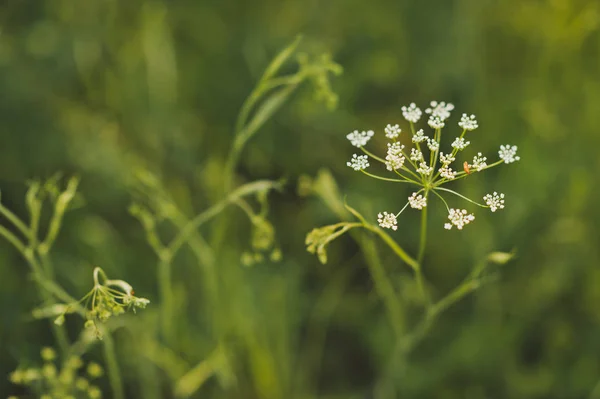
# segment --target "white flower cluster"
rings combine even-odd
[[[420,143],[426,140],[428,140],[428,138],[424,133],[423,129],[420,129],[413,135],[412,140],[413,143]]]
[[[424,111],[428,114],[431,114],[431,116],[439,118],[442,121],[444,121],[450,117],[450,112],[454,109],[454,105],[450,103],[447,104],[444,102],[431,101],[430,106],[432,106]]]
[[[420,162],[419,166],[420,167],[416,169],[416,172],[421,174],[425,176],[429,176],[433,172],[433,168],[427,165],[428,164],[424,162]]]
[[[415,162],[420,162],[424,160],[424,158],[422,152],[415,148],[412,148],[411,150],[410,159]]]
[[[453,180],[456,176],[457,172],[452,170],[448,165],[443,165],[439,170],[440,176],[448,180]]]
[[[436,141],[432,139],[428,138],[427,141],[427,145],[431,152],[434,152],[438,150],[439,148],[439,143]]]
[[[445,166],[446,166],[455,161],[455,157],[450,154],[444,154],[442,151],[440,154],[440,162]]]
[[[452,144],[450,145],[454,148],[458,150],[462,150],[466,148],[470,143],[470,141],[467,141],[463,138],[456,138]]]
[[[401,109],[403,115],[406,120],[410,122],[415,123],[421,118],[422,112],[415,104],[416,103],[411,103],[408,107],[404,106],[403,105]]]
[[[507,164],[520,160],[520,156],[516,156],[517,148],[517,146],[503,145],[501,145],[498,154],[499,152],[499,157]]]
[[[409,198],[408,196],[408,201],[410,205],[412,208],[421,210],[425,207],[427,206],[427,198],[422,195],[415,192]]]
[[[474,169],[478,171],[478,172],[483,170],[483,169],[487,167],[487,162],[486,164],[487,159],[485,156],[484,157],[480,151],[473,159],[473,162],[469,167]]]
[[[461,119],[461,120],[458,124],[459,126],[468,131],[472,131],[478,128],[478,124],[475,115],[473,115],[467,116],[469,115],[463,113]]]
[[[352,158],[348,163],[347,161],[347,166],[350,167],[356,171],[358,171],[363,170],[370,166],[368,161],[368,157],[365,155],[361,155],[353,154]]]
[[[436,129],[440,129],[444,127],[445,125],[444,121],[438,116],[432,115],[431,115],[428,121],[428,124],[431,128]]]
[[[351,142],[352,145],[359,148],[365,146],[370,139],[374,136],[374,132],[372,130],[359,132],[360,131],[355,130],[347,135],[347,139]]]
[[[378,213],[378,222],[380,227],[385,228],[389,228],[393,230],[397,230],[397,220],[396,215],[387,213],[388,212]]]
[[[489,206],[491,211],[494,212],[499,209],[503,209],[504,207],[504,197],[505,197],[503,193],[497,194],[499,193],[495,192],[492,194],[488,194],[483,197],[485,203]]]
[[[400,144],[400,142],[396,142],[392,143],[388,143],[388,147],[386,159],[386,168],[390,171],[396,170],[402,168],[405,161],[405,157],[403,153],[404,145]]]
[[[453,194],[483,207],[487,207],[493,212],[504,208],[504,194],[495,192],[483,196],[484,205],[471,200],[452,190],[440,187],[450,181],[466,177],[475,171],[479,172],[502,163],[512,163],[520,160],[516,146],[502,145],[498,152],[500,160],[487,165],[488,160],[480,151],[473,158],[472,163],[465,161],[459,171],[453,170],[451,164],[456,161],[458,152],[463,150],[471,144],[465,137],[466,133],[479,128],[476,115],[463,113],[458,124],[464,131],[451,142],[452,151],[448,153],[441,152],[440,142],[441,134],[440,129],[444,128],[455,106],[450,103],[432,101],[424,113],[430,115],[427,124],[436,132],[429,138],[421,128],[415,132],[413,124],[421,119],[423,112],[414,103],[401,107],[404,119],[410,123],[410,128],[413,133],[411,140],[415,145],[410,148],[410,156],[404,146],[399,140],[402,130],[398,124],[387,124],[384,129],[385,136],[392,141],[387,143],[387,153],[384,160],[363,148],[374,135],[373,131],[354,131],[346,136],[352,145],[360,148],[366,155],[354,154],[346,165],[357,171],[362,171],[370,166],[369,161],[373,159],[384,164],[387,170],[395,173],[394,178],[387,178],[366,173],[371,176],[383,180],[400,182],[420,186],[420,190],[412,193],[402,211],[396,214],[384,212],[378,214],[378,223],[383,228],[397,230],[397,217],[408,207],[421,210],[427,207],[428,197],[431,191],[440,196],[447,193]],[[455,227],[460,230],[473,221],[475,217],[464,209],[449,208],[448,222],[443,226],[449,230]],[[424,148],[420,147],[421,143],[425,144],[431,153],[425,154]],[[406,157],[410,159],[409,164],[406,163]],[[437,169],[438,174],[433,173]]]
[[[458,209],[450,208],[448,218],[451,222],[444,225],[444,229],[450,230],[455,225],[457,229],[462,230],[464,226],[472,222],[475,218],[473,214],[468,214],[467,210],[463,209]]]
[[[390,139],[396,139],[399,135],[401,133],[401,129],[398,124],[394,125],[388,124],[384,129],[386,137]]]

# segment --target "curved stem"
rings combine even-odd
[[[485,208],[489,208],[488,206],[481,204],[478,203],[456,192],[452,190],[440,187],[438,187],[433,190],[439,190],[443,191],[448,192],[457,196],[469,202],[481,207]]]
[[[363,170],[361,170],[362,173],[370,177],[381,180],[386,181],[404,183],[410,183],[419,185],[418,184],[418,183],[414,181],[409,179],[405,180],[396,179],[392,178],[388,178],[372,174]]]
[[[445,205],[447,209],[448,213],[450,209],[447,203],[443,197],[438,193],[437,194],[436,190],[431,190],[434,194],[440,198]]]
[[[386,164],[386,160],[382,158],[375,155],[369,151],[364,148],[364,146],[361,146],[360,149],[367,155],[378,161],[383,164]]]
[[[381,229],[377,227],[367,224],[363,224],[363,227],[368,230],[371,231],[380,236],[380,237],[397,255],[415,271],[419,269],[419,265],[417,261],[410,256],[386,233]]]
[[[28,227],[12,212],[7,208],[0,204],[0,214],[4,215],[24,236],[25,234],[25,237],[30,238],[30,231]]]
[[[177,235],[168,246],[166,252],[167,256],[173,257],[184,243],[187,241],[188,237],[194,233],[201,225],[215,217],[228,205],[235,202],[240,198],[260,191],[278,189],[282,183],[264,180],[258,181],[244,185],[235,190],[227,197],[198,215],[188,222],[185,226],[181,228]]]

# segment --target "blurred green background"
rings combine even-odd
[[[498,279],[446,312],[397,374],[398,398],[600,398],[600,392],[592,392],[600,379],[600,192],[597,188],[600,165],[600,2],[588,0],[452,0],[442,1],[270,0],[132,1],[9,0],[0,5],[0,184],[3,204],[25,218],[25,181],[60,172],[79,175],[85,206],[68,213],[52,256],[60,284],[77,298],[90,290],[92,265],[101,265],[111,277],[125,279],[153,303],[114,333],[128,398],[169,397],[178,371],[154,364],[148,357],[159,302],[155,259],[139,223],[127,212],[133,197],[132,171],[142,167],[157,175],[184,213],[194,215],[219,199],[217,191],[239,109],[272,57],[301,33],[301,50],[311,54],[329,53],[345,72],[331,81],[340,103],[333,112],[314,100],[309,86],[300,89],[246,147],[238,169],[239,182],[287,177],[286,190],[269,196],[270,214],[283,255],[281,263],[263,262],[246,269],[238,260],[249,245],[247,218],[234,209],[223,249],[217,256],[220,278],[227,281],[229,304],[222,308],[202,301],[202,276],[188,253],[173,266],[179,314],[173,318],[178,339],[168,345],[174,356],[190,368],[210,355],[219,339],[205,313],[219,313],[235,331],[234,384],[210,377],[191,397],[201,398],[369,398],[394,345],[388,321],[356,245],[348,236],[331,245],[329,264],[323,265],[304,249],[304,235],[314,227],[336,222],[338,217],[319,200],[296,195],[297,178],[329,167],[347,201],[373,221],[378,211],[398,207],[410,193],[405,188],[371,180],[345,166],[353,150],[344,137],[349,131],[374,129],[380,136],[386,123],[401,123],[400,107],[414,101],[423,108],[433,99],[456,104],[452,125],[462,111],[476,114],[481,127],[470,136],[472,148],[494,159],[499,144],[518,144],[521,161],[456,183],[458,189],[475,199],[495,189],[508,195],[503,213],[478,213],[476,222],[462,232],[445,232],[442,204],[433,211],[424,272],[438,298],[460,282],[474,264],[491,251],[517,251],[516,259],[502,268]],[[25,263],[6,242],[0,243],[0,375],[6,376],[19,365],[37,363],[40,347],[54,344],[47,321],[35,321],[28,315],[40,300]],[[418,214],[408,213],[392,236],[414,253],[418,237]],[[383,247],[380,253],[389,273],[399,281],[410,275]],[[0,376],[0,393],[6,395],[24,392]],[[102,362],[101,352],[96,346],[86,357]],[[306,355],[322,344],[322,354],[308,360]],[[73,336],[81,326],[74,320],[68,325]],[[105,397],[111,397],[107,381],[103,382]]]

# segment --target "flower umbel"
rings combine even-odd
[[[396,215],[385,212],[378,214],[378,222],[380,226],[380,227],[395,230],[397,230],[397,219]]]
[[[405,161],[405,157],[403,153],[404,146],[398,142],[393,143],[388,143],[388,149],[386,159],[386,168],[390,171],[396,170],[402,168]]]
[[[347,139],[351,142],[352,145],[359,148],[365,146],[372,137],[373,137],[374,133],[373,131],[364,131],[360,132],[356,130],[346,135]]]
[[[454,226],[456,226],[458,230],[462,230],[465,225],[473,221],[475,218],[473,214],[468,214],[467,210],[463,209],[458,209],[450,208],[448,218],[451,222],[445,224],[444,227],[449,230]]]
[[[478,128],[478,123],[477,123],[475,115],[466,116],[468,115],[463,113],[461,119],[461,120],[458,124],[459,126],[468,131],[472,131]]]
[[[77,303],[69,304],[65,312],[58,317],[55,321],[56,325],[64,323],[64,315],[72,308],[80,308],[82,302],[86,305],[79,313],[85,313],[86,320],[85,327],[94,330],[98,339],[102,339],[102,333],[99,325],[104,323],[114,316],[122,314],[129,310],[144,309],[150,302],[148,299],[135,296],[132,286],[123,280],[109,280],[101,268],[96,267],[93,272],[94,287],[80,300]]]
[[[407,121],[414,123],[418,122],[421,117],[422,113],[422,111],[414,104],[416,103],[411,103],[408,107],[404,106],[401,108],[403,116]]]
[[[421,210],[422,209],[427,206],[427,199],[422,195],[415,192],[408,199],[409,203],[412,208]]]
[[[504,209],[504,195],[503,193],[497,194],[499,193],[495,192],[492,194],[488,194],[483,197],[483,198],[485,202],[492,212],[494,212],[499,209]]]
[[[412,142],[415,143],[420,143],[428,139],[428,138],[424,133],[423,129],[419,129],[412,138]]]
[[[517,146],[503,145],[501,145],[500,148],[499,153],[499,157],[507,164],[515,162],[520,160],[520,156],[516,156],[517,148]]]
[[[504,194],[493,193],[483,196],[483,205],[443,186],[456,180],[468,177],[474,172],[479,172],[504,163],[513,163],[521,158],[516,155],[517,147],[509,145],[500,145],[499,160],[489,164],[486,156],[479,152],[473,158],[472,163],[461,159],[459,170],[454,170],[451,164],[456,161],[459,152],[464,151],[471,143],[464,136],[479,127],[475,115],[463,113],[458,124],[464,131],[450,143],[450,152],[441,151],[442,130],[454,107],[451,103],[433,101],[425,111],[429,116],[428,125],[435,130],[431,137],[426,136],[423,129],[415,130],[413,124],[419,121],[422,114],[421,110],[413,103],[402,108],[402,115],[410,124],[410,130],[413,134],[411,140],[414,144],[409,154],[405,153],[405,145],[396,140],[401,132],[400,126],[388,124],[385,128],[385,136],[395,141],[388,143],[385,159],[372,154],[363,147],[373,136],[373,131],[353,132],[347,136],[353,145],[360,147],[365,155],[354,154],[347,165],[357,171],[361,171],[370,166],[369,161],[374,160],[383,164],[388,171],[393,172],[393,177],[385,177],[372,173],[366,173],[371,177],[387,181],[407,183],[421,188],[412,194],[401,211],[396,214],[384,212],[378,214],[378,222],[381,227],[396,230],[398,217],[407,207],[422,210],[428,205],[428,198],[430,193],[441,199],[449,212],[449,222],[443,226],[448,230],[455,227],[459,230],[474,220],[474,216],[464,209],[450,208],[443,196],[450,194],[468,201],[481,207],[489,208],[492,212],[504,208]],[[430,153],[424,153],[420,143],[425,143]]]
[[[401,130],[398,124],[391,126],[393,125],[388,124],[385,128],[385,134],[387,138],[392,139],[396,139],[399,135],[401,132]]]
[[[363,170],[370,166],[368,161],[368,157],[365,155],[361,155],[353,154],[352,158],[348,163],[347,161],[347,165],[356,171],[358,171]]]

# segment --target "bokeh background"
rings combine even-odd
[[[205,313],[219,313],[233,327],[237,351],[232,360],[236,383],[209,376],[192,398],[368,398],[385,368],[394,343],[386,315],[355,242],[347,236],[332,244],[326,266],[305,250],[304,235],[314,227],[336,222],[339,218],[318,199],[297,195],[297,179],[328,167],[350,204],[371,219],[380,211],[403,205],[408,189],[371,180],[344,165],[353,151],[344,135],[353,130],[374,129],[380,136],[371,147],[384,146],[381,134],[386,123],[401,123],[400,107],[414,101],[423,108],[432,100],[453,101],[458,111],[476,114],[481,127],[470,136],[470,151],[481,151],[493,159],[500,144],[518,144],[521,161],[456,183],[457,188],[474,198],[495,190],[507,193],[507,207],[502,213],[478,212],[476,222],[462,232],[443,230],[444,206],[433,202],[425,274],[437,298],[460,282],[476,262],[492,251],[516,251],[516,258],[500,269],[496,280],[444,313],[398,374],[398,398],[594,398],[600,375],[600,192],[597,187],[600,170],[600,3],[589,0],[454,0],[436,1],[274,0],[130,1],[8,0],[0,5],[0,185],[3,203],[24,218],[26,181],[60,172],[79,175],[85,205],[68,213],[52,256],[59,283],[78,298],[90,289],[92,265],[101,265],[109,275],[129,281],[152,305],[114,333],[128,398],[173,397],[171,387],[179,372],[157,364],[146,356],[153,341],[158,297],[155,259],[138,221],[127,212],[133,197],[131,173],[141,167],[155,174],[185,214],[194,215],[216,201],[223,165],[232,142],[236,114],[272,57],[302,33],[301,50],[313,55],[328,52],[345,70],[331,81],[340,103],[333,112],[315,100],[309,86],[301,88],[248,145],[237,170],[239,182],[286,177],[286,190],[269,196],[270,214],[284,258],[279,262],[264,261],[247,268],[238,261],[249,245],[247,217],[233,209],[226,241],[217,255],[220,278],[227,282],[229,306],[203,302],[201,276],[191,256],[182,256],[173,267],[179,312],[173,319],[178,339],[168,345],[173,357],[190,367],[207,358],[220,340]],[[38,363],[40,347],[54,344],[48,322],[29,317],[39,299],[25,263],[9,244],[1,242],[0,257],[0,394],[23,394],[6,377],[16,366]],[[414,253],[418,237],[418,214],[408,213],[392,236]],[[381,246],[380,257],[400,290],[409,270]],[[104,362],[97,345],[85,357]],[[81,326],[74,320],[68,325],[73,336]],[[101,382],[106,397],[112,397],[106,381]],[[285,71],[295,71],[293,61]]]

